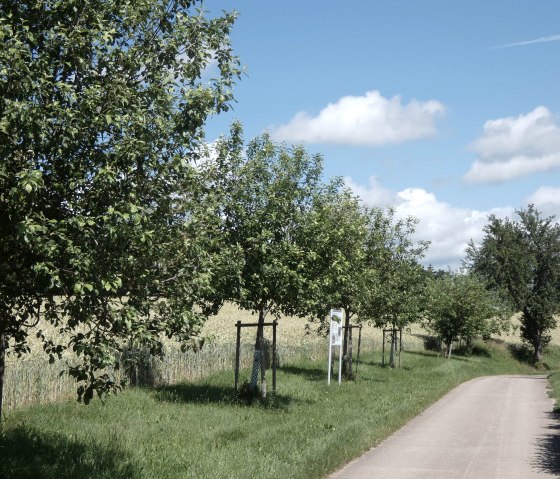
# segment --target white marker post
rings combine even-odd
[[[339,348],[339,368],[338,383],[341,384],[342,356],[342,328],[343,314],[341,309],[331,309],[330,314],[330,323],[329,344],[328,367],[328,376],[327,381],[329,386],[330,384],[332,365],[332,348],[338,346]],[[338,318],[340,322],[333,320],[333,318]]]

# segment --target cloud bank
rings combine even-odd
[[[488,215],[493,214],[501,218],[514,215],[514,209],[509,207],[501,208],[495,208],[485,211],[456,207],[437,199],[436,195],[421,188],[407,188],[397,193],[381,186],[376,178],[372,177],[367,187],[356,184],[351,178],[346,178],[346,183],[367,204],[382,207],[393,204],[397,218],[413,216],[419,219],[415,235],[415,240],[430,240],[431,244],[423,263],[438,268],[445,269],[449,268],[456,269],[461,266],[461,262],[465,257],[465,251],[471,239],[477,244],[481,242],[484,235],[483,228],[487,223]]]
[[[560,129],[550,111],[545,106],[539,106],[528,114],[487,121],[484,126],[484,134],[473,143],[472,148],[477,154],[477,159],[463,178],[468,182],[476,183],[489,182],[502,182],[533,173],[551,170],[560,168]]]
[[[399,95],[389,99],[382,96],[379,91],[369,91],[363,96],[344,96],[335,103],[330,103],[314,117],[305,112],[298,112],[290,122],[272,130],[272,136],[279,141],[340,144],[366,146],[376,146],[385,144],[398,143],[432,136],[436,134],[435,120],[445,112],[444,104],[434,100],[422,102],[414,100],[404,105]]]

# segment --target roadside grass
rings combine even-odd
[[[0,478],[63,478],[85,477],[108,478],[229,478],[321,478],[387,437],[452,388],[476,376],[496,374],[532,374],[538,371],[530,365],[516,360],[505,344],[491,343],[476,348],[473,356],[445,359],[429,351],[403,352],[401,369],[392,370],[381,366],[379,353],[364,354],[359,365],[358,380],[337,386],[336,381],[327,386],[325,360],[304,359],[285,363],[278,374],[278,395],[265,403],[246,404],[232,399],[233,372],[223,371],[197,381],[161,387],[153,390],[138,388],[128,390],[102,404],[99,400],[87,406],[71,402],[25,408],[8,413],[0,439]],[[556,348],[554,358],[560,357]]]
[[[551,397],[555,400],[554,412],[560,415],[560,347],[556,346],[549,346],[544,353],[543,368],[545,373],[548,373],[548,380],[551,389],[549,393]]]

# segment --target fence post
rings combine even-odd
[[[356,366],[356,378],[358,374],[359,359],[360,355],[361,343],[362,325],[359,325],[359,329],[358,348]]]
[[[386,333],[385,329],[383,329],[382,338],[382,366],[385,366],[385,339]]]
[[[265,371],[266,365],[265,361],[264,338],[264,332],[260,339],[260,343],[259,347],[260,351],[260,356],[261,378],[261,399],[265,400],[267,393],[266,382]]]
[[[400,329],[399,331],[400,339],[399,337],[400,341],[399,347],[400,345],[399,354],[399,369],[401,366],[401,355],[403,347],[402,344],[402,329]]]
[[[235,393],[237,396],[238,390],[239,373],[240,365],[240,341],[241,325],[241,321],[237,321],[236,325],[237,331],[236,351],[235,368],[235,385],[234,387]]]
[[[347,356],[348,362],[349,378],[352,379],[354,378],[353,371],[353,339],[352,332],[353,326],[349,324],[348,331],[348,335]]]
[[[277,393],[276,392],[276,385],[277,363],[277,357],[276,336],[277,320],[273,320],[273,346],[272,357],[273,379],[273,386],[272,384],[273,394]]]

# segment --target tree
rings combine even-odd
[[[390,366],[395,367],[395,353],[397,349],[397,330],[402,329],[411,323],[419,320],[424,310],[425,280],[426,276],[419,262],[430,244],[425,241],[414,242],[411,238],[418,220],[411,217],[401,220],[396,220],[392,208],[385,211],[373,210],[370,216],[369,233],[366,242],[366,248],[369,263],[376,266],[370,269],[365,283],[370,285],[362,290],[360,301],[360,316],[383,328],[390,327],[392,331],[392,338],[390,354]]]
[[[222,139],[216,147],[217,163],[228,167],[224,189],[227,193],[222,214],[225,233],[228,243],[243,252],[237,292],[229,298],[243,309],[251,311],[258,315],[258,322],[251,387],[256,390],[259,370],[264,367],[262,344],[265,319],[269,314],[278,317],[280,313],[290,315],[301,314],[300,297],[305,278],[305,252],[296,240],[302,217],[312,206],[315,195],[321,184],[322,161],[319,155],[312,156],[301,146],[290,147],[276,144],[265,134],[249,142],[244,157],[240,139],[234,140],[237,146],[227,146],[229,139]],[[261,396],[266,397],[266,381],[261,388]]]
[[[344,312],[343,365],[343,373],[352,376],[351,364],[348,360],[349,332],[350,321],[355,315],[358,307],[357,299],[362,286],[363,270],[366,266],[364,249],[367,221],[364,209],[357,198],[348,189],[343,187],[341,180],[335,179],[316,197],[312,208],[302,218],[298,234],[298,242],[307,253],[305,271],[306,282],[302,292],[305,310],[312,319],[318,319],[322,324],[331,308],[342,308]]]
[[[522,313],[520,330],[522,339],[534,348],[534,360],[539,363],[542,359],[543,349],[550,340],[550,330],[557,326],[555,316],[560,310],[560,226],[554,222],[554,217],[543,218],[533,205],[529,205],[527,209],[518,211],[519,220],[499,219],[492,215],[484,229],[485,236],[480,246],[476,248],[472,242],[467,253],[467,261],[471,270],[480,274],[488,280],[491,288],[505,293],[517,311]]]
[[[194,10],[197,1],[177,0],[87,0],[33,1],[15,0],[2,3],[0,74],[0,398],[6,347],[20,355],[28,350],[27,334],[34,325],[51,361],[69,347],[78,358],[68,369],[80,383],[78,397],[88,403],[96,390],[101,395],[119,387],[105,368],[118,366],[118,353],[128,341],[146,345],[154,352],[161,352],[161,335],[174,335],[186,341],[197,329],[217,298],[212,282],[228,267],[218,246],[220,227],[215,218],[216,196],[204,186],[204,174],[192,166],[204,137],[203,127],[209,115],[227,110],[232,99],[231,87],[239,74],[239,65],[228,41],[235,14],[207,18],[202,10]],[[217,65],[217,77],[203,82],[204,71],[212,62]],[[50,338],[41,326],[49,322],[57,331]]]
[[[488,337],[494,333],[499,333],[507,328],[507,319],[506,310],[497,295],[486,288],[486,284],[474,274],[451,273],[432,278],[429,282],[427,315],[425,326],[440,336],[446,346],[446,357],[451,357],[453,341],[462,339],[469,343],[477,337]]]

